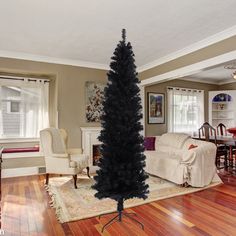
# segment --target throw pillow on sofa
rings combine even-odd
[[[199,145],[190,144],[188,150],[190,150],[194,148],[197,148],[198,146]]]
[[[145,150],[155,150],[155,139],[157,138],[153,137],[145,137],[144,140],[144,146]]]

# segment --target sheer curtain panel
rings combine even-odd
[[[48,81],[40,79],[17,79],[13,80],[7,79],[0,79],[0,138],[39,138],[39,130],[49,127],[49,85]]]
[[[189,89],[172,87],[167,87],[168,101],[168,132],[178,132],[187,133],[193,135],[204,122],[204,90]]]

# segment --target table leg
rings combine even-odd
[[[233,168],[233,158],[232,145],[230,145],[229,148],[230,148],[229,151],[230,152],[229,155],[230,153],[229,158],[229,167],[232,168]]]

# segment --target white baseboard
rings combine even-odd
[[[43,167],[25,167],[23,168],[16,168],[6,169],[2,169],[2,178],[17,177],[24,176],[35,175],[41,174],[45,173],[41,170],[43,170]]]

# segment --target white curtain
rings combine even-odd
[[[21,132],[21,136],[26,137],[39,137],[39,131],[45,128],[49,127],[48,107],[49,101],[48,102],[49,94],[49,87],[48,82],[43,81],[45,80],[29,81],[25,80],[21,88],[21,129],[20,127]]]
[[[195,134],[200,126],[204,123],[204,91],[202,90],[189,89],[181,88],[170,87],[167,88],[168,100],[168,132],[180,132],[187,133],[191,135]]]
[[[49,127],[49,85],[48,81],[39,79],[25,79],[23,80],[0,80],[0,88],[5,91],[0,94],[1,99],[0,104],[0,127],[3,127],[4,131],[0,134],[2,138],[20,138],[35,138],[39,137],[39,130]],[[6,108],[4,111],[4,106],[1,106],[1,101],[4,103],[8,102],[9,103],[16,101],[19,102],[19,113],[13,113],[6,112]],[[5,113],[2,116],[1,113]],[[11,126],[8,124],[12,124]],[[0,132],[2,131],[0,128]]]

